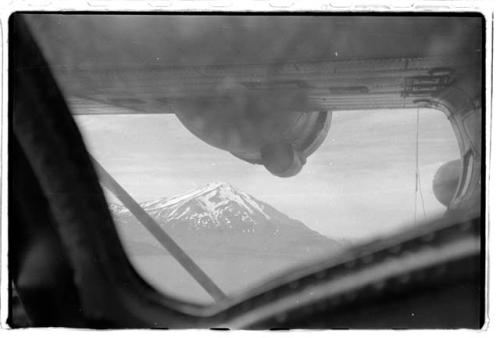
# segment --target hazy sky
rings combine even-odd
[[[249,164],[224,151],[211,147],[191,134],[180,123],[174,115],[140,115],[78,116],[77,119],[91,152],[103,165],[139,202],[182,193],[213,181],[224,181],[275,207],[289,216],[300,220],[313,229],[333,238],[366,238],[384,234],[413,223],[415,187],[415,154],[416,110],[364,111],[334,112],[330,131],[323,145],[311,156],[303,169],[297,176],[290,178],[275,178],[261,166]],[[422,189],[427,217],[444,212],[444,208],[432,194],[432,178],[442,163],[459,158],[458,146],[450,124],[443,113],[434,110],[420,109],[420,164]],[[418,200],[418,218],[423,219],[422,203]],[[103,106],[98,109],[119,109]]]

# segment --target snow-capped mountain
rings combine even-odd
[[[200,252],[246,252],[250,251],[262,253],[288,254],[298,254],[322,252],[338,249],[342,246],[341,242],[329,239],[310,229],[300,222],[290,218],[269,205],[241,191],[226,183],[211,183],[193,191],[173,197],[160,199],[141,203],[142,208],[147,212],[182,246]],[[143,250],[146,242],[157,244],[135,219],[133,215],[124,207],[112,204],[110,208],[119,226],[119,231],[125,239],[136,243],[141,242]]]
[[[255,225],[258,225],[262,219],[268,220],[271,218],[263,209],[264,206],[255,199],[248,195],[237,191],[230,185],[226,183],[211,183],[203,187],[188,193],[171,198],[165,198],[146,202],[141,204],[142,208],[146,211],[158,221],[163,223],[176,222],[186,222],[191,227],[196,230],[217,228],[224,227],[228,229],[232,229],[235,222],[239,222],[238,227],[244,231],[255,231]],[[121,214],[129,212],[124,208],[113,204],[112,209],[114,213]]]

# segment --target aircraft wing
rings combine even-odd
[[[156,114],[175,113],[177,104],[185,101],[216,100],[236,89],[249,97],[259,97],[261,93],[297,92],[308,97],[308,111],[413,107],[419,104],[415,100],[428,98],[446,87],[480,62],[480,42],[472,39],[474,31],[469,27],[463,28],[467,21],[442,20],[430,17],[412,18],[411,24],[405,18],[383,17],[306,17],[296,18],[268,17],[180,16],[174,17],[138,15],[134,16],[94,16],[76,15],[66,16],[48,15],[40,17],[26,15],[34,33],[74,114],[106,114],[125,113]],[[371,27],[377,34],[368,33]],[[101,109],[104,104],[110,109]]]
[[[278,91],[289,91],[306,92],[312,109],[329,111],[389,108],[408,108],[417,106],[420,99],[424,99],[433,95],[450,85],[457,73],[471,65],[461,63],[447,57],[396,58],[338,61],[299,62],[279,65],[241,65],[199,66],[176,68],[155,67],[154,69],[122,70],[113,73],[87,70],[56,74],[66,93],[75,114],[110,114],[125,111],[109,109],[101,110],[102,104],[117,107],[127,108],[126,113],[156,114],[175,113],[177,102],[208,99],[217,101],[217,93],[212,90],[230,79],[232,86],[236,86],[249,93],[260,93]],[[83,78],[83,81],[73,81],[74,78]]]

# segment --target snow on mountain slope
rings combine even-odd
[[[201,188],[186,194],[167,199],[162,199],[141,204],[144,209],[154,217],[164,222],[178,221],[182,220],[187,221],[196,228],[231,227],[235,221],[242,222],[239,224],[253,225],[257,224],[263,218],[269,220],[270,216],[265,213],[261,205],[258,201],[246,194],[236,191],[231,185],[224,183],[211,183]]]
[[[342,246],[341,242],[329,239],[310,229],[300,222],[292,219],[265,203],[241,191],[226,183],[217,182],[208,184],[196,190],[170,198],[164,198],[140,204],[160,225],[166,231],[183,246],[197,251],[248,252],[299,254],[315,252],[321,252],[338,249]],[[145,241],[154,241],[146,232],[127,209],[118,205],[111,205],[110,207],[122,236],[135,240],[141,238]]]

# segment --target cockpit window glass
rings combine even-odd
[[[307,160],[307,164],[298,175],[287,178],[273,176],[264,167],[248,163],[203,142],[189,132],[175,115],[128,115],[124,108],[121,115],[76,116],[76,120],[93,155],[159,224],[228,295],[235,295],[281,273],[343,250],[356,243],[372,240],[443,215],[446,209],[436,194],[436,174],[442,166],[459,158],[457,142],[450,123],[441,111],[420,108],[384,110],[333,112],[331,127],[322,145]],[[195,302],[210,303],[211,298],[116,199],[109,193],[108,198],[119,234],[134,266],[154,286],[170,295]],[[101,109],[117,109],[103,105]]]
[[[334,256],[358,243],[373,241],[444,216],[463,193],[475,197],[478,159],[460,156],[479,145],[480,120],[472,116],[468,122],[434,109],[437,99],[465,93],[464,88],[480,88],[481,20],[472,16],[383,16],[133,15],[24,15],[81,130],[90,153],[158,225],[227,296],[235,296],[283,273]],[[140,274],[156,288],[179,299],[205,304],[214,302],[209,294],[112,193],[104,189],[117,230],[131,261]],[[460,206],[472,205],[466,199]],[[471,91],[472,100],[480,95]]]

